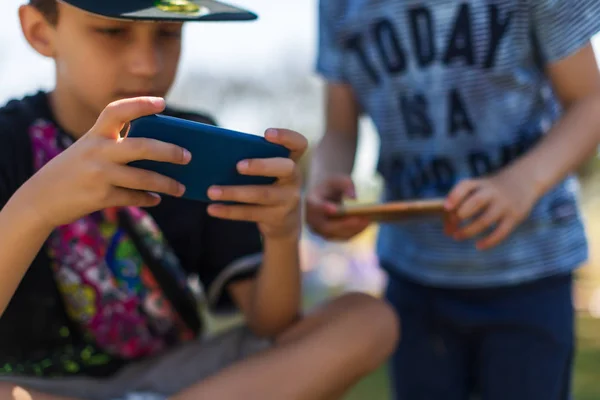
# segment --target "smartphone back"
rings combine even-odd
[[[237,172],[237,165],[241,160],[282,157],[287,158],[290,154],[289,150],[283,146],[268,142],[264,137],[235,131],[197,122],[161,115],[151,115],[132,121],[127,137],[140,137],[149,138],[171,143],[182,147],[192,152],[192,161],[186,165],[178,165],[147,160],[142,160],[131,163],[130,165],[152,171],[173,178],[186,186],[186,192],[183,197],[200,201],[211,202],[206,193],[211,185],[260,185],[271,184],[275,182],[275,178],[246,176]]]

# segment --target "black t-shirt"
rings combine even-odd
[[[49,258],[44,247],[37,256],[22,281],[4,314],[0,318],[0,374],[21,374],[31,376],[69,376],[73,375],[106,376],[116,373],[126,362],[103,353],[82,335],[79,329],[68,317],[64,308],[61,296],[56,287]],[[210,306],[216,310],[231,309],[234,305],[226,290],[227,284],[233,281],[252,277],[260,264],[262,244],[256,224],[215,219],[207,214],[206,204],[172,197],[164,197],[160,205],[146,210],[154,218],[188,274],[198,276],[206,292]],[[54,119],[45,93],[41,92],[35,95],[12,101],[0,110],[0,209],[14,193],[34,172],[28,128],[37,120],[44,119],[59,127]],[[210,117],[167,109],[164,114],[214,124]]]

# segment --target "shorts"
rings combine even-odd
[[[26,388],[48,394],[90,400],[163,400],[197,383],[223,369],[241,360],[271,347],[271,341],[256,337],[245,327],[240,327],[209,339],[190,342],[173,349],[162,355],[126,366],[113,377],[100,379],[85,377],[56,379],[14,377],[2,376],[0,380]]]
[[[402,320],[402,335],[400,344],[392,358],[390,368],[395,400],[466,400],[474,398],[485,400],[570,400],[571,377],[574,348],[574,310],[572,298],[572,278],[571,274],[552,277],[513,287],[486,289],[446,289],[424,286],[395,273],[390,279],[386,297],[396,310]]]

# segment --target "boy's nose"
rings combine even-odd
[[[143,43],[135,46],[135,49],[131,49],[129,66],[130,68],[130,72],[134,75],[146,77],[151,77],[155,76],[160,72],[162,65],[162,57],[158,46],[148,43]]]

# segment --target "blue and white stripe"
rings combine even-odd
[[[457,181],[498,170],[530,148],[551,128],[562,112],[544,68],[545,64],[557,62],[577,52],[600,30],[600,0],[320,0],[318,71],[328,82],[351,83],[364,110],[373,120],[381,139],[379,171],[386,180],[385,200],[444,196]],[[486,252],[475,251],[473,241],[458,243],[445,236],[440,222],[434,220],[382,225],[378,246],[380,259],[393,270],[401,271],[421,281],[441,286],[482,287],[517,283],[575,269],[588,258],[587,240],[578,205],[575,179],[570,177],[547,193],[534,208],[530,217],[501,246]]]

